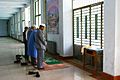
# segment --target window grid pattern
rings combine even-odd
[[[26,26],[30,27],[30,23],[29,25],[30,21],[30,6],[27,6],[29,7],[25,8],[25,26]]]
[[[10,30],[11,29],[10,37],[12,35],[14,35],[14,16],[13,16],[10,21],[11,26]]]
[[[81,21],[82,25],[82,34],[81,32],[82,36],[81,38],[82,42],[82,45],[88,45],[90,40],[90,34],[89,36],[90,32],[90,23],[89,16],[90,18],[89,11],[89,7],[87,8],[82,9],[82,18],[81,16],[82,20],[82,23]],[[87,31],[87,32],[86,33],[86,31]]]
[[[20,21],[20,16],[21,18],[20,13],[19,11],[17,14],[18,19],[17,26],[17,35],[21,35],[21,30]]]
[[[74,43],[77,44],[81,43],[81,37],[80,39],[81,33],[80,35],[81,30],[80,32],[81,29],[80,24],[79,26],[77,25],[82,23],[79,23],[81,22],[77,20],[80,20],[81,16],[80,14],[81,10],[77,10],[75,11],[74,12],[74,24],[75,22],[74,27]]]
[[[23,11],[22,14],[22,24],[23,30],[22,28],[23,32],[22,30],[23,33],[25,26],[25,11]]]
[[[73,11],[74,31],[74,44],[82,45],[82,46],[86,45],[95,46],[97,48],[104,48],[104,35],[103,37],[104,33],[104,9],[103,2],[101,2],[94,4],[90,5],[80,8],[74,9]]]
[[[34,10],[35,14],[34,12],[35,16],[35,23],[37,27],[41,24],[41,0],[35,0],[34,4],[34,8],[35,12]]]

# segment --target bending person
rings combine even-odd
[[[47,43],[45,37],[44,38],[44,33],[43,33],[45,25],[40,25],[38,30],[36,34],[35,41],[35,45],[37,49],[37,68],[40,69],[44,69],[43,61],[44,57],[44,55],[46,48]]]
[[[29,37],[28,44],[28,55],[29,55],[31,59],[31,63],[34,67],[36,64],[37,54],[37,50],[35,46],[35,37],[37,30],[35,30],[35,27],[34,27]]]

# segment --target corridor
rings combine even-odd
[[[37,78],[33,75],[28,75],[28,70],[29,72],[30,68],[33,68],[30,66],[22,66],[19,64],[14,64],[15,56],[17,54],[24,54],[24,44],[10,38],[6,37],[4,38],[0,38],[0,80],[97,80],[93,78],[88,75],[92,75],[91,74],[80,69],[74,66],[69,64],[70,66],[66,68],[61,69],[49,70],[45,71],[43,70],[44,71],[39,71],[40,75],[40,76],[41,77]],[[67,62],[66,64],[68,64]]]

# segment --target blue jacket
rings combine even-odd
[[[35,37],[37,30],[33,30],[31,34],[30,35],[28,42],[28,55],[33,57],[36,58],[37,58],[37,50],[35,46]]]

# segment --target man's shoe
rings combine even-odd
[[[20,63],[20,60],[16,60],[18,61],[14,61],[14,63]]]
[[[44,70],[44,68],[38,68],[38,70]]]
[[[29,65],[25,62],[20,64],[22,65],[20,66],[25,66]]]
[[[37,77],[40,77],[39,71],[38,73],[37,71],[35,76]]]
[[[37,65],[31,65],[36,69],[37,69]]]
[[[28,75],[37,74],[37,72],[30,71],[29,70]]]

